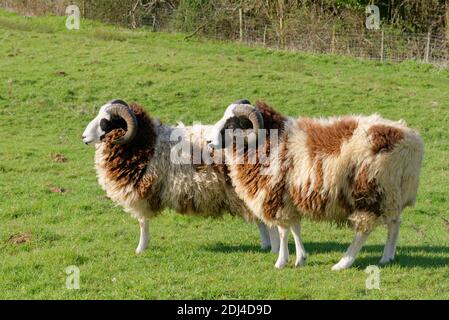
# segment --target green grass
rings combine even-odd
[[[449,192],[449,71],[411,62],[392,64],[364,61],[336,56],[317,56],[247,47],[242,45],[200,40],[183,41],[183,34],[167,34],[119,29],[84,20],[79,31],[66,31],[63,17],[25,18],[0,11],[0,218],[0,298],[104,299],[113,298],[164,299],[168,298],[331,299],[400,299],[449,298],[449,229],[442,218],[449,219],[447,196]],[[364,269],[380,259],[386,236],[385,228],[379,228],[373,233],[352,269],[337,273],[329,270],[339,259],[353,237],[352,231],[306,221],[303,227],[303,237],[309,256],[307,266],[294,269],[291,261],[285,270],[274,270],[275,255],[259,250],[257,228],[238,219],[227,218],[214,220],[182,216],[168,212],[151,222],[151,247],[142,257],[135,257],[134,250],[138,240],[138,223],[106,198],[97,183],[93,166],[93,149],[82,145],[80,135],[101,105],[115,97],[142,103],[152,115],[172,124],[179,120],[189,124],[195,121],[214,123],[229,103],[239,98],[264,99],[289,116],[324,116],[355,113],[370,114],[376,112],[390,119],[405,119],[410,126],[420,131],[425,141],[426,151],[417,206],[404,212],[397,258],[393,264],[381,268],[381,290],[366,291]],[[81,290],[66,290],[65,267],[77,265],[81,272]],[[21,244],[13,244],[7,239],[16,234],[31,234],[31,239]],[[68,160],[63,163],[54,162],[52,155],[62,153]],[[65,188],[65,193],[52,193],[51,188]]]

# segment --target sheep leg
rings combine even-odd
[[[279,253],[280,243],[280,238],[279,234],[278,229],[277,227],[268,227],[269,237],[270,235],[271,251],[273,253]]]
[[[390,262],[394,260],[396,248],[397,241],[399,233],[400,221],[400,217],[396,217],[387,222],[388,234],[386,244],[384,250],[383,255],[380,261],[381,264],[385,264]]]
[[[307,256],[306,257],[306,252],[302,243],[300,235],[300,224],[301,223],[297,222],[291,226],[291,230],[294,238],[295,243],[296,255],[296,260],[295,265],[296,267],[303,266],[305,263]]]
[[[149,219],[143,217],[138,219],[139,220],[140,232],[140,236],[139,243],[136,249],[136,254],[141,254],[148,247],[149,235]]]
[[[345,254],[338,263],[333,266],[332,270],[336,271],[346,269],[350,267],[353,263],[355,260],[357,255],[368,237],[370,232],[357,232],[354,238],[352,243],[347,250]]]
[[[280,246],[279,253],[277,261],[275,265],[276,268],[280,269],[284,267],[287,264],[289,256],[288,243],[288,236],[289,228],[287,228],[279,226],[278,228],[279,232],[280,242]]]
[[[263,222],[259,221],[257,221],[257,225],[260,233],[261,247],[262,250],[268,249],[271,246],[270,237],[269,233],[268,228]]]

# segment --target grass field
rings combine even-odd
[[[181,34],[163,34],[114,28],[83,20],[80,31],[67,31],[62,17],[26,18],[0,11],[0,177],[0,298],[105,299],[230,298],[273,299],[400,299],[449,298],[449,217],[447,196],[449,191],[449,71],[411,62],[390,64],[362,61],[336,56],[313,56],[196,39],[184,41]],[[107,199],[97,183],[93,166],[93,149],[83,145],[79,136],[101,105],[115,97],[142,103],[152,115],[172,124],[179,120],[187,124],[197,121],[214,123],[229,103],[239,98],[264,99],[286,114],[319,116],[377,112],[391,119],[405,119],[410,126],[420,131],[425,141],[426,151],[417,206],[404,212],[396,262],[381,268],[380,290],[366,291],[364,269],[380,260],[386,236],[385,228],[378,228],[369,239],[353,268],[337,273],[329,270],[338,261],[352,239],[353,231],[305,221],[303,225],[303,238],[309,257],[306,267],[293,268],[293,260],[285,270],[274,270],[275,255],[259,250],[257,227],[229,217],[218,220],[181,216],[169,211],[151,223],[151,248],[139,258],[133,253],[138,241],[138,223]],[[77,265],[81,273],[80,290],[66,290],[66,266]]]

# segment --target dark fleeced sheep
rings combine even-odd
[[[253,216],[236,194],[227,175],[225,165],[188,162],[184,163],[174,162],[171,156],[175,145],[179,144],[179,140],[173,140],[172,136],[175,131],[192,149],[201,151],[207,144],[204,137],[212,126],[173,127],[164,125],[157,120],[150,118],[143,108],[135,104],[128,106],[123,100],[114,100],[101,108],[97,117],[90,122],[83,134],[83,141],[87,144],[96,144],[95,166],[99,183],[113,201],[119,204],[129,213],[138,219],[140,226],[140,240],[136,252],[140,253],[147,248],[149,237],[149,219],[158,214],[166,207],[180,213],[216,217],[228,212],[233,215],[238,215],[249,221],[256,220],[260,229],[263,247],[272,247],[272,251],[277,252],[279,244],[276,229],[269,230]]]

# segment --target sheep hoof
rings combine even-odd
[[[295,267],[300,267],[305,265],[306,261],[306,257],[305,256],[301,256],[297,258],[295,263]]]
[[[140,255],[147,249],[144,247],[137,247],[137,249],[135,251],[136,255]]]
[[[332,271],[338,271],[346,269],[348,267],[343,266],[338,263],[336,264],[332,267]]]
[[[282,260],[278,260],[275,265],[276,270],[277,269],[281,269],[284,268],[288,261]]]
[[[383,257],[382,258],[379,262],[379,264],[383,265],[388,264],[392,262],[393,262],[394,258],[392,258],[386,257],[388,258]]]
[[[343,270],[349,268],[352,264],[354,260],[354,259],[344,257],[336,264],[332,267],[333,272],[334,271],[338,271]]]

